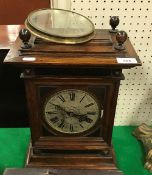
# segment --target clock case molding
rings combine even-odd
[[[122,73],[122,69],[127,69],[137,66],[141,66],[141,62],[128,38],[124,45],[126,49],[121,51],[114,49],[114,45],[116,42],[114,33],[111,33],[107,30],[96,30],[94,39],[86,43],[73,45],[67,45],[50,43],[39,38],[32,36],[30,41],[33,45],[31,49],[21,49],[22,42],[18,37],[4,61],[5,64],[10,64],[21,67],[23,70],[21,77],[25,82],[27,100],[31,132],[31,142],[27,156],[26,167],[58,167],[63,168],[102,169],[116,169],[114,152],[111,141],[116,107],[120,83],[121,80],[124,80],[124,76]],[[78,89],[87,91],[95,96],[103,107],[103,116],[96,129],[91,130],[88,134],[73,136],[57,135],[48,131],[44,125],[42,119],[42,107],[43,99],[47,93],[52,93],[65,89]],[[123,64],[117,62],[116,57],[131,58],[136,58],[137,63],[131,63]],[[23,59],[31,57],[35,60],[30,61]]]

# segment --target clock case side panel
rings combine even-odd
[[[104,123],[105,123],[105,127],[103,127],[103,139],[109,144],[107,145],[111,145],[112,144],[111,140],[112,142],[112,136],[113,128],[114,124],[115,114],[117,104],[118,92],[119,94],[120,81],[114,81],[111,86],[107,87],[110,89],[107,91],[107,95],[106,95],[109,100],[108,99],[108,103],[106,107],[107,108],[106,111],[107,113],[105,115],[106,117]]]
[[[32,79],[24,79],[26,94],[27,103],[28,111],[28,115],[30,127],[31,133],[31,140],[33,145],[36,141],[40,140],[39,139],[41,134],[41,125],[39,121],[38,108],[37,109],[38,104],[36,98],[37,100],[37,93],[35,84],[34,84]],[[21,77],[23,78],[23,74]]]
[[[101,133],[99,137],[102,137],[105,142],[110,146],[111,144],[111,140],[113,125],[115,114],[116,105],[116,101],[118,94],[119,86],[120,82],[120,78],[108,78],[110,79],[104,78],[98,78],[100,77],[94,78],[89,78],[91,77],[85,78],[79,78],[81,77],[73,78],[69,77],[65,78],[60,77],[56,78],[52,77],[53,78],[47,77],[49,78],[39,78],[31,77],[27,78],[27,76],[25,80],[27,94],[27,98],[29,113],[30,124],[31,128],[32,141],[33,147],[36,143],[38,146],[40,142],[45,140],[49,145],[49,137],[44,138],[42,126],[40,116],[39,116],[41,112],[40,113],[39,98],[38,100],[39,88],[41,86],[52,86],[57,87],[57,90],[65,88],[74,87],[79,87],[77,86],[84,87],[84,89],[88,86],[96,87],[101,87],[105,86],[106,88],[105,101],[106,101],[104,105],[104,116],[103,114]],[[90,141],[91,139],[93,137],[90,137]]]

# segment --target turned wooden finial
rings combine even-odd
[[[114,33],[115,33],[119,30],[116,30],[116,28],[119,24],[119,17],[117,16],[114,16],[110,17],[109,25],[110,24],[112,29],[110,30],[109,31],[109,32]]]
[[[116,34],[116,38],[117,42],[115,46],[114,45],[115,49],[120,50],[125,50],[124,43],[127,39],[127,37],[128,37],[126,32],[124,31],[118,31]]]
[[[28,49],[32,47],[31,44],[28,43],[31,37],[31,34],[29,30],[25,28],[24,28],[20,30],[19,34],[19,38],[22,40],[23,44],[22,43],[21,48],[26,49]]]

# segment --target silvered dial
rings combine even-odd
[[[67,90],[63,90],[56,93],[48,98],[44,106],[44,118],[47,123],[52,129],[61,133],[74,134],[81,133],[86,131],[92,128],[96,123],[100,116],[100,110],[97,102],[95,98],[87,92],[85,91],[74,89],[69,89]]]

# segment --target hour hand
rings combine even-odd
[[[93,120],[89,118],[86,114],[73,114],[73,117],[75,117],[79,119],[79,122],[86,121],[88,123],[92,123],[93,121]]]
[[[79,119],[79,122],[86,121],[88,123],[92,123],[94,121],[86,116],[88,115],[81,115]]]

